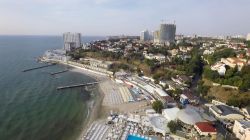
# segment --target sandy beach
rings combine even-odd
[[[133,103],[125,103],[123,99],[119,90],[119,88],[125,86],[123,85],[118,84],[113,80],[106,74],[105,74],[88,69],[73,65],[62,62],[58,62],[61,64],[66,65],[73,67],[74,68],[69,71],[77,72],[81,73],[95,79],[95,80],[99,82],[97,89],[96,97],[88,102],[88,114],[82,126],[81,134],[79,136],[78,140],[83,140],[87,130],[92,123],[100,120],[100,121],[107,117],[110,113],[111,109],[114,112],[120,112],[124,113],[135,112],[141,111],[146,109],[149,108],[146,101],[142,101]]]
[[[90,100],[88,103],[88,114],[86,119],[85,117],[85,120],[83,124],[82,131],[78,139],[79,140],[83,140],[83,138],[82,138],[85,133],[86,129],[95,121],[104,117],[106,117],[107,111],[108,110],[104,107],[102,105],[103,100],[105,95],[104,92],[106,92],[102,90],[104,85],[103,83],[110,82],[112,82],[110,78],[107,75],[96,72],[89,70],[76,66],[68,65],[74,67],[74,68],[69,71],[77,72],[81,73],[90,77],[94,78],[95,80],[101,82],[98,84],[97,91],[98,95],[96,95],[95,99]],[[65,66],[65,63],[61,63],[64,64]]]

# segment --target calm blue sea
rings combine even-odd
[[[41,55],[48,49],[53,49],[62,48],[62,37],[58,36],[0,36],[0,140],[73,140],[78,136],[87,112],[87,108],[86,103],[89,99],[88,93],[91,92],[81,88],[59,91],[55,90],[57,86],[65,85],[82,82],[93,81],[93,79],[80,73],[68,72],[56,76],[52,76],[48,73],[63,70],[65,66],[58,65],[50,67],[27,72],[25,73],[21,70],[28,68],[43,65],[36,62],[35,58]],[[101,37],[84,37],[83,42],[88,42],[93,40],[102,39]]]

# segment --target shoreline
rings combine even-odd
[[[97,87],[96,93],[97,91],[97,96],[87,102],[87,115],[84,121],[82,122],[81,131],[77,139],[78,140],[83,140],[83,137],[89,126],[95,121],[99,119],[104,116],[102,111],[106,109],[102,106],[103,100],[105,95],[103,89],[102,91],[101,85],[103,82],[111,80],[108,76],[107,74],[103,74],[103,73],[88,69],[70,64],[64,62],[58,61],[56,61],[60,64],[68,66],[75,68],[70,70],[72,72],[76,72],[81,73],[94,79],[100,82]],[[50,61],[49,59],[47,62]]]

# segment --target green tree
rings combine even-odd
[[[178,88],[176,90],[175,89],[173,93],[176,95],[174,96],[180,96],[182,94],[182,90]]]
[[[200,55],[199,54],[198,50],[196,49],[195,49],[190,53],[192,53],[192,57],[190,61],[188,61],[190,62],[186,64],[186,70],[187,74],[191,75],[195,74],[199,74],[199,76],[202,72],[203,68],[203,62]]]
[[[179,127],[178,123],[174,121],[170,121],[167,126],[168,126],[168,127],[170,130],[170,132],[175,134],[176,132],[179,128]]]
[[[227,102],[228,105],[238,107],[240,108],[245,107],[250,105],[250,99],[249,95],[242,93],[244,94],[231,96]]]
[[[246,41],[247,47],[250,48],[250,41]]]
[[[234,50],[230,48],[226,48],[226,49],[214,51],[216,52],[212,55],[209,55],[208,58],[208,62],[209,60],[210,64],[213,64],[222,58],[232,57],[236,56],[236,54]]]
[[[226,72],[225,75],[225,78],[230,78],[234,76],[237,72],[237,70],[238,72],[237,67],[233,68],[229,68]]]
[[[214,71],[212,71],[209,67],[205,67],[204,70],[204,77],[210,80],[214,80],[213,81],[217,79],[218,77],[219,79],[219,75],[218,72]]]
[[[164,108],[163,103],[161,101],[157,100],[153,102],[152,107],[157,113],[161,113],[163,108]]]
[[[204,96],[202,97],[206,96],[210,88],[210,86],[203,85],[205,84],[203,82],[199,82],[198,85],[198,93],[202,96]]]

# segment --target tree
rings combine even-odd
[[[227,102],[228,105],[238,107],[240,108],[245,107],[250,105],[250,96],[247,94],[241,94],[237,95],[231,96]]]
[[[250,41],[246,41],[247,47],[250,48]]]
[[[152,105],[152,107],[157,113],[161,113],[163,108],[164,108],[163,103],[161,101],[157,100],[158,101],[154,101]]]
[[[175,97],[176,96],[180,96],[182,94],[182,90],[178,88],[174,90]]]
[[[168,126],[168,127],[170,130],[170,132],[175,134],[179,127],[178,123],[174,121],[170,121],[167,126]]]
[[[209,67],[205,67],[204,72],[204,77],[210,80],[217,80],[215,79],[219,78],[219,76],[218,72],[214,71],[212,71]]]
[[[235,51],[234,50],[230,48],[226,48],[226,49],[215,51],[216,52],[212,55],[210,55],[209,54],[208,59],[210,63],[210,64],[214,64],[214,63],[222,58],[233,57],[237,56],[236,55]]]
[[[210,88],[210,86],[208,86],[204,85],[204,82],[202,81],[198,83],[198,91],[201,97],[202,95],[203,97],[206,96]]]
[[[238,70],[237,71],[237,67],[233,68],[226,69],[228,70],[226,72],[225,75],[226,78],[231,78],[232,77],[236,74]]]

